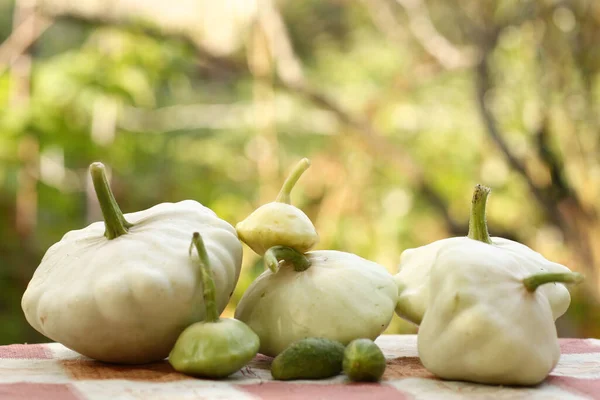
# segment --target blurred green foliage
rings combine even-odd
[[[46,340],[29,328],[20,310],[20,296],[46,249],[70,230],[80,228],[98,218],[89,191],[86,166],[99,159],[112,169],[112,187],[124,213],[188,198],[200,201],[233,225],[275,195],[288,168],[303,156],[314,162],[293,193],[293,201],[310,215],[321,235],[320,248],[343,249],[377,261],[395,273],[401,250],[466,232],[471,189],[478,182],[494,187],[488,217],[491,231],[524,242],[554,260],[578,269],[598,270],[596,264],[583,266],[571,239],[578,231],[551,218],[552,209],[562,210],[549,194],[560,184],[539,157],[535,133],[542,128],[551,130],[550,149],[561,161],[561,172],[586,209],[596,209],[594,202],[600,191],[600,166],[598,162],[598,50],[586,35],[600,37],[600,9],[584,1],[558,6],[541,1],[489,2],[458,1],[455,9],[442,1],[378,1],[372,2],[320,1],[278,1],[291,43],[307,81],[333,103],[333,107],[279,79],[274,49],[261,50],[265,35],[258,24],[246,25],[239,49],[224,55],[207,54],[189,37],[161,31],[160,24],[135,21],[124,23],[86,16],[59,15],[24,56],[32,59],[25,89],[15,89],[15,64],[0,70],[0,344]],[[486,106],[493,112],[503,139],[526,167],[526,177],[507,158],[490,135],[477,102],[478,54],[473,65],[444,67],[411,26],[411,16],[425,8],[439,34],[455,46],[487,50],[492,86],[486,93]],[[586,289],[577,289],[573,307],[559,325],[561,334],[569,336],[600,336],[596,281],[592,278]],[[246,248],[243,273],[230,305],[229,314],[251,281],[264,269],[260,260]],[[0,1],[0,43],[14,32],[11,17],[15,4],[5,0]],[[467,29],[469,24],[480,29],[497,27],[489,43]],[[388,332],[415,332],[413,327],[395,318]],[[414,175],[398,161],[407,155],[421,171]],[[539,200],[527,183],[528,179],[549,197]],[[264,73],[252,67],[253,56],[266,65]],[[596,245],[596,236],[585,236]]]

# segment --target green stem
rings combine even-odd
[[[468,237],[474,240],[477,240],[488,244],[492,244],[492,242],[488,232],[486,218],[486,204],[488,196],[491,190],[487,187],[478,184],[475,188],[473,195],[470,215]]]
[[[264,255],[264,262],[273,273],[276,273],[279,269],[279,265],[280,261],[285,261],[285,263],[291,263],[295,271],[300,272],[308,269],[311,265],[311,261],[303,254],[289,247],[283,246],[274,246],[267,250]]]
[[[291,200],[290,195],[293,188],[303,173],[309,168],[310,164],[310,160],[308,158],[304,158],[299,161],[291,172],[286,179],[276,199],[276,202],[291,204]]]
[[[216,288],[212,272],[208,255],[202,238],[198,232],[194,232],[191,244],[190,245],[190,254],[191,256],[192,247],[195,247],[198,253],[200,262],[200,270],[203,289],[203,295],[206,312],[205,322],[215,322],[219,320],[219,314],[216,303]]]
[[[540,286],[544,284],[551,283],[578,283],[582,282],[584,278],[582,274],[574,272],[569,273],[541,273],[530,276],[522,281],[524,285],[529,292],[533,292]]]
[[[99,162],[95,162],[90,165],[89,169],[97,198],[101,208],[105,224],[105,237],[111,240],[116,238],[124,234],[128,233],[128,228],[134,226],[126,220],[119,206],[114,197],[107,179],[104,165]]]

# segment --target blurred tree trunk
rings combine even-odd
[[[21,139],[18,148],[18,155],[21,167],[18,173],[18,185],[16,197],[16,229],[23,242],[28,242],[35,230],[37,214],[37,181],[39,158],[39,145],[37,139],[27,132]],[[26,109],[29,103],[31,64],[31,57],[26,51],[14,58],[10,72],[11,82],[10,99],[9,103],[11,108]],[[36,34],[35,19],[36,8],[35,0],[16,0],[13,21],[13,32],[26,23],[28,28],[20,32],[23,42],[32,43]]]

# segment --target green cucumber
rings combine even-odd
[[[348,344],[344,352],[343,367],[344,372],[351,381],[360,382],[375,382],[380,380],[386,368],[386,360],[380,348],[372,341],[368,339],[357,339]]]
[[[271,367],[271,374],[275,380],[314,379],[322,379],[334,376],[341,372],[345,349],[343,345],[336,341],[323,338],[306,338],[293,343],[288,347],[273,360]]]

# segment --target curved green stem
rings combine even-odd
[[[111,190],[106,176],[105,167],[101,162],[95,162],[90,165],[89,169],[97,198],[101,208],[105,224],[105,231],[104,235],[110,240],[114,239],[124,234],[128,233],[128,228],[134,226],[126,220]]]
[[[582,282],[584,278],[582,274],[575,272],[569,273],[542,273],[536,274],[524,279],[523,282],[524,285],[529,292],[533,292],[540,286],[544,284],[551,283],[574,283],[574,284]]]
[[[303,254],[289,247],[283,246],[274,246],[267,250],[264,255],[264,262],[273,273],[276,273],[279,269],[280,261],[292,264],[295,271],[300,272],[308,269],[311,265],[311,261]]]
[[[291,172],[286,179],[275,201],[283,203],[291,204],[291,200],[290,195],[293,188],[303,173],[309,168],[310,164],[310,160],[308,158],[304,158],[299,161]]]
[[[200,262],[200,272],[203,288],[203,295],[206,312],[205,322],[215,322],[219,320],[219,314],[216,303],[216,289],[208,255],[202,238],[198,232],[194,232],[193,235],[189,251],[191,256],[192,247],[195,247],[198,253]]]
[[[475,188],[473,195],[470,215],[468,237],[488,244],[492,244],[492,242],[488,232],[486,218],[486,204],[488,196],[491,190],[487,187],[478,184]]]

